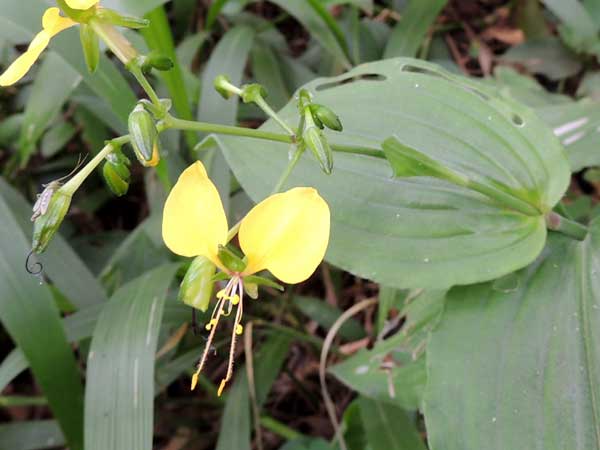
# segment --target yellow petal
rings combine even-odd
[[[165,204],[163,214],[162,233],[164,242],[170,250],[177,254],[188,257],[203,255],[221,267],[217,257],[218,245],[226,243],[228,231],[227,221],[221,200],[218,191],[209,178],[203,165],[198,161],[187,168],[181,175],[169,195]]]
[[[50,35],[45,31],[40,31],[35,37],[29,46],[26,52],[24,53],[14,61],[0,77],[0,86],[9,86],[16,83],[22,78],[23,78],[39,57],[42,52],[47,46],[50,40]]]
[[[86,10],[99,3],[100,0],[66,0],[67,5],[71,8],[81,10]]]
[[[248,266],[243,275],[250,275],[259,271],[266,269],[283,282],[294,284],[305,280],[312,274],[324,257],[329,240],[330,222],[330,213],[328,205],[315,189],[304,187],[292,189],[284,193],[272,195],[254,207],[242,221],[239,233],[240,245],[248,259]]]
[[[43,30],[47,32],[51,38],[60,32],[76,24],[77,23],[67,17],[61,16],[59,8],[51,7],[46,10],[43,16],[42,20]]]
[[[19,81],[30,69],[43,51],[48,45],[51,38],[61,31],[74,25],[76,23],[68,18],[60,16],[60,11],[57,7],[47,8],[42,19],[43,30],[36,35],[30,44],[26,52],[14,61],[0,77],[0,86],[9,86]]]

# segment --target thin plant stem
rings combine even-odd
[[[330,395],[327,387],[326,378],[327,357],[330,348],[337,333],[344,323],[356,314],[377,303],[377,298],[372,298],[361,301],[347,310],[334,322],[327,335],[323,344],[320,357],[319,372],[320,383],[325,406],[335,431],[335,435],[334,439],[338,441],[342,450],[347,450],[348,448],[342,433],[340,425],[337,416],[335,405]]]
[[[251,402],[254,421],[257,449],[259,450],[263,450],[263,445],[262,432],[259,407],[256,392],[256,386],[254,372],[254,365],[252,348],[253,346],[252,341],[253,323],[249,322],[246,327],[246,330],[244,336],[244,349],[246,360],[246,368],[249,390],[249,394]]]
[[[258,96],[254,101],[254,103],[270,117],[283,129],[291,136],[296,136],[296,132],[280,117],[270,106],[264,99],[265,98]]]
[[[303,148],[298,147],[295,151],[292,157],[274,188],[270,195],[272,195],[280,192],[300,159],[301,155],[305,152]]]

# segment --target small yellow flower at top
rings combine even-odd
[[[239,270],[231,270],[219,257],[219,250],[228,243],[228,223],[218,191],[209,178],[201,162],[196,162],[185,170],[170,193],[164,208],[162,234],[167,247],[177,254],[188,257],[205,256],[231,278],[225,288],[217,293],[218,300],[209,322],[206,327],[210,332],[206,347],[192,379],[192,390],[196,385],[199,374],[203,367],[220,317],[230,315],[235,306],[236,310],[227,373],[219,388],[219,396],[232,375],[236,337],[244,331],[241,322],[243,311],[244,279],[264,270],[268,270],[281,281],[292,284],[299,283],[309,278],[323,259],[328,245],[330,228],[330,213],[328,205],[315,189],[307,187],[298,187],[285,192],[272,195],[255,206],[241,222],[238,235],[240,247],[244,254],[243,267]]]
[[[56,35],[62,31],[76,25],[76,22],[66,17],[61,16],[59,8],[55,7],[51,7],[46,10],[42,19],[42,30],[34,38],[25,52],[11,64],[5,72],[0,77],[0,86],[9,86],[14,84],[24,77],[48,45],[51,39]],[[88,9],[97,4],[100,0],[66,0],[67,5],[74,9],[83,10]]]

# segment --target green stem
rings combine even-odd
[[[102,39],[109,48],[126,67],[138,56],[138,52],[124,36],[111,24],[103,22],[93,17],[89,22],[89,24],[97,35]]]
[[[0,396],[0,406],[4,407],[29,406],[43,406],[48,404],[46,397],[42,397],[40,396],[36,397],[18,396]]]
[[[585,240],[588,233],[588,228],[555,212],[551,212],[545,215],[547,227],[550,230],[561,233],[565,235],[581,241]]]
[[[385,159],[385,153],[379,149],[365,147],[334,144],[330,144],[331,149],[336,152],[341,153],[360,154],[360,155],[376,157]]]
[[[300,158],[304,152],[304,148],[297,147],[295,151],[287,166],[271,193],[271,195],[281,192],[282,189],[287,180],[300,159]]]
[[[203,122],[191,121],[176,118],[172,116],[168,115],[164,120],[167,128],[172,128],[182,130],[188,130],[206,133],[212,133],[253,138],[286,143],[294,143],[291,136],[261,130],[215,124]]]
[[[263,97],[259,96],[254,100],[254,103],[270,117],[283,129],[291,136],[295,138],[296,134],[288,124],[282,119],[279,116],[268,104]]]
[[[98,154],[64,185],[58,190],[69,195],[73,195],[85,180],[93,171],[115,148],[113,144],[109,142]],[[127,136],[127,141],[129,140],[129,136]]]
[[[155,91],[144,75],[141,69],[134,59],[127,66],[128,70],[132,73],[140,85],[146,93],[153,104],[158,108],[162,108],[159,98]]]

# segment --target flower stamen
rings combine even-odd
[[[241,324],[243,313],[243,283],[242,279],[238,277],[234,277],[232,280],[235,284],[233,290],[234,294],[232,297],[238,297],[236,316],[232,332],[228,366],[226,376],[221,382],[218,391],[218,396],[221,396],[223,390],[232,377],[233,373],[235,357],[235,352],[237,340],[237,336],[241,335],[243,331],[243,327]],[[239,296],[235,294],[236,289],[239,293]]]

